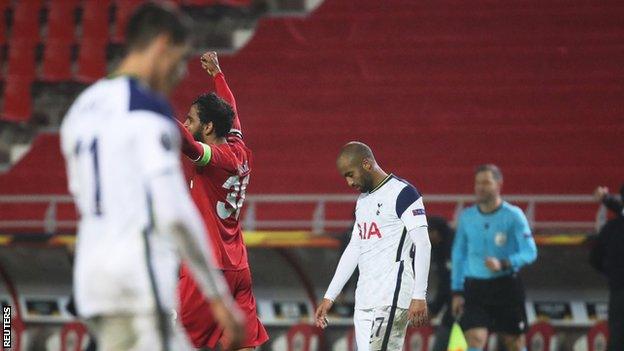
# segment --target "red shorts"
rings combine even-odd
[[[198,348],[206,347],[214,348],[222,337],[223,331],[213,317],[208,303],[205,299],[199,288],[186,270],[182,268],[178,288],[180,300],[180,310],[178,314],[183,325],[194,346]],[[241,348],[256,347],[268,341],[268,334],[258,318],[255,299],[252,292],[252,282],[249,267],[241,270],[223,271],[225,279],[236,302],[246,321],[245,330],[245,336]]]

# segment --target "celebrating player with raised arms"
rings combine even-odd
[[[216,264],[223,271],[230,290],[245,318],[245,334],[241,347],[250,350],[268,341],[268,336],[257,315],[255,298],[252,292],[252,281],[239,218],[251,172],[251,151],[245,146],[235,100],[219,67],[216,52],[205,53],[201,58],[202,67],[213,77],[217,94],[209,93],[198,96],[193,103],[186,117],[184,124],[178,123],[183,137],[182,152],[194,163],[189,184],[192,196],[203,217],[215,249]],[[220,340],[222,344],[228,344],[227,338],[222,338],[223,333],[213,317],[208,303],[200,293],[195,282],[184,267],[181,271],[179,290],[181,302],[180,309],[180,319],[191,338],[195,347],[205,347],[214,348]]]

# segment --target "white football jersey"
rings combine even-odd
[[[148,179],[170,172],[180,172],[180,137],[169,105],[166,100],[131,77],[122,76],[117,78],[101,80],[84,91],[72,105],[61,126],[61,146],[66,162],[69,186],[80,214],[74,271],[74,293],[79,313],[85,318],[101,314],[154,312],[155,305],[167,310],[174,307],[177,272],[179,261],[169,235],[155,235]]]
[[[415,228],[428,226],[422,197],[414,187],[405,181],[390,174],[382,183],[369,193],[361,194],[357,201],[355,214],[356,220],[351,239],[359,248],[360,255],[358,261],[359,276],[355,297],[355,309],[364,309],[394,305],[400,308],[409,308],[414,287],[413,244],[407,232]]]

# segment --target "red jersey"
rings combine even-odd
[[[250,176],[252,156],[251,152],[245,145],[243,139],[235,101],[222,73],[215,75],[215,86],[217,94],[232,106],[235,112],[235,118],[232,129],[226,139],[227,143],[206,145],[196,141],[184,127],[180,125],[183,138],[183,144],[182,151],[195,163],[189,173],[189,183],[191,195],[206,224],[208,232],[213,244],[217,267],[223,270],[237,270],[247,268],[248,264],[246,248],[244,244],[239,218]]]

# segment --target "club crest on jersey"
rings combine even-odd
[[[363,224],[357,223],[358,230],[358,234],[361,239],[366,240],[371,239],[371,237],[376,236],[380,239],[382,237],[381,233],[376,223],[374,222],[373,222],[369,224],[365,222]]]

